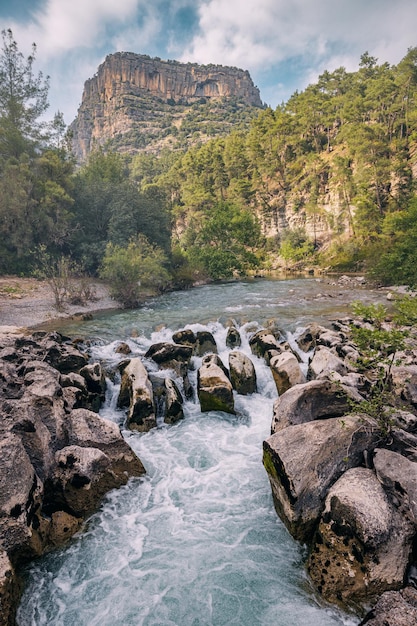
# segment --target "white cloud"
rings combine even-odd
[[[414,45],[417,26],[417,14],[413,0],[398,0],[394,3],[389,0],[336,0],[239,0],[207,0],[199,8],[200,31],[182,55],[182,59],[238,65],[255,71],[261,68],[271,67],[291,57],[303,57],[309,65],[314,65],[332,59],[332,52],[337,46],[347,54],[359,55],[366,50],[380,54],[382,61],[398,62],[410,45]]]
[[[32,21],[10,24],[20,49],[26,53],[30,53],[30,44],[35,41],[38,47],[38,61],[36,65],[51,75],[51,110],[61,109],[68,120],[73,118],[81,98],[84,81],[93,75],[106,54],[124,50],[204,63],[216,63],[249,69],[254,80],[261,89],[261,98],[276,103],[289,96],[295,88],[302,89],[325,69],[331,70],[342,65],[351,71],[357,68],[360,55],[367,50],[382,62],[398,63],[410,46],[416,45],[417,17],[414,0],[322,0],[169,0],[46,0],[39,9],[32,9]],[[198,24],[194,24],[193,11],[198,14]],[[181,22],[181,15],[188,16],[189,21]],[[184,23],[189,30],[184,32]]]
[[[33,18],[31,22],[22,24],[17,23],[12,26],[13,31],[19,42],[37,41],[40,55],[43,59],[60,54],[77,47],[93,48],[97,46],[98,38],[104,34],[107,24],[123,24],[135,16],[138,0],[123,0],[119,2],[111,0],[62,0],[48,0],[42,7],[32,13]]]

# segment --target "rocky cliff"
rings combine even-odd
[[[224,107],[230,112],[242,116],[242,111],[259,109],[262,105],[258,88],[254,84],[248,72],[238,68],[215,65],[200,66],[196,64],[162,60],[128,52],[119,52],[106,57],[94,77],[86,81],[81,104],[77,117],[70,127],[74,153],[79,161],[83,161],[94,146],[110,143],[114,148],[132,152],[149,147],[155,151],[167,143],[166,137],[171,137],[171,145],[180,139],[184,120],[196,106],[208,107],[210,114],[206,118],[207,135],[216,134],[207,121],[223,122],[225,133],[231,127],[227,122]],[[185,124],[184,128],[188,134],[194,130]]]

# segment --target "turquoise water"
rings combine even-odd
[[[277,395],[270,371],[261,360],[251,356],[256,368],[259,388],[251,397],[236,396],[237,417],[214,412],[201,415],[198,403],[186,401],[184,421],[143,434],[123,430],[124,414],[115,408],[119,384],[111,382],[102,415],[119,423],[126,438],[146,467],[147,475],[109,494],[100,510],[89,521],[85,532],[74,538],[69,546],[35,562],[27,572],[27,583],[18,614],[19,625],[112,626],[136,625],[216,626],[225,625],[326,626],[358,624],[358,619],[323,604],[310,587],[303,565],[304,548],[293,541],[274,511],[268,479],[262,464],[262,440],[269,435],[273,402]],[[91,356],[113,367],[121,357],[114,352],[120,339],[128,342],[135,356],[142,354],[152,342],[170,339],[173,331],[186,326],[197,330],[208,327],[215,336],[223,362],[227,364],[229,350],[225,347],[226,321],[233,318],[240,329],[243,340],[242,350],[250,355],[248,340],[251,332],[273,318],[292,342],[297,329],[313,319],[326,323],[330,319],[346,313],[348,301],[356,298],[375,300],[375,294],[361,290],[342,291],[339,287],[304,279],[289,281],[257,281],[207,286],[187,292],[175,292],[151,301],[141,310],[105,315],[82,325],[66,324],[62,331],[93,338]],[[194,383],[200,360],[194,357],[191,377]]]

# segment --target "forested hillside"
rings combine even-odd
[[[96,150],[81,168],[76,167],[60,113],[49,125],[39,121],[47,106],[48,81],[33,71],[35,52],[27,59],[20,53],[11,31],[3,31],[3,47],[0,53],[0,272],[30,274],[42,267],[55,268],[63,259],[74,271],[100,275],[116,283],[131,281],[163,288],[170,283],[186,286],[198,278],[224,278],[250,270],[317,264],[338,269],[367,270],[381,282],[417,283],[417,210],[416,189],[417,167],[417,48],[410,49],[398,66],[383,64],[364,53],[357,72],[349,73],[342,68],[322,74],[319,80],[278,107],[262,109],[246,131],[241,129],[188,149],[132,154]],[[134,304],[137,295],[135,291],[127,304]]]

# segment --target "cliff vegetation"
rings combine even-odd
[[[158,261],[157,274],[164,277],[160,289],[170,284],[184,287],[200,279],[229,277],[251,271],[318,266],[326,268],[367,271],[380,282],[416,285],[417,67],[417,48],[410,49],[398,65],[382,64],[365,52],[355,73],[342,68],[322,74],[317,81],[275,109],[261,107],[260,97],[247,72],[237,69],[166,62],[128,53],[112,54],[86,84],[83,101],[77,120],[67,132],[59,112],[48,126],[38,122],[47,105],[47,79],[33,73],[34,54],[27,60],[19,51],[11,31],[4,31],[0,62],[0,139],[0,273],[30,274],[39,267],[40,250],[52,264],[63,257],[69,260],[74,272],[105,275],[110,260],[116,253],[122,259],[140,240]],[[160,98],[161,108],[155,111],[154,127],[165,130],[146,145],[137,139],[138,127],[130,121],[146,110],[147,125],[154,112],[141,93],[146,87],[149,99]],[[78,168],[72,149],[78,154],[87,126],[99,135],[99,125],[104,129],[102,140],[83,143],[87,160]],[[110,116],[111,107],[125,101],[128,90],[135,91],[136,112]],[[177,128],[176,145],[161,140],[166,129]],[[12,63],[17,72],[8,89],[6,65]],[[122,121],[131,125],[120,130]],[[107,133],[113,123],[113,136]]]

